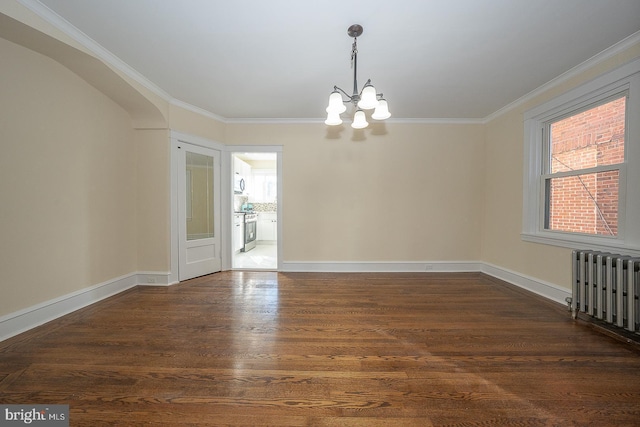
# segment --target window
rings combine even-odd
[[[275,169],[253,169],[253,193],[252,198],[255,202],[274,203],[277,201],[277,173]]]
[[[567,247],[640,252],[640,129],[640,60],[637,60],[525,113],[525,158],[523,240],[559,245]]]
[[[543,148],[548,154],[545,159],[543,179],[545,200],[544,229],[550,230],[612,236],[617,236],[618,222],[620,170],[624,167],[625,155],[624,147],[626,123],[625,118],[626,94],[565,118],[552,121],[545,126]]]

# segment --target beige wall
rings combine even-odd
[[[221,143],[224,141],[225,124],[215,119],[175,105],[170,105],[170,128],[174,131],[195,135],[212,140]]]
[[[570,287],[570,250],[552,246],[523,242],[520,237],[522,229],[523,183],[523,165],[524,133],[522,111],[515,111],[504,115],[488,124],[486,128],[485,175],[484,187],[485,191],[482,244],[482,257],[483,261],[509,270],[564,287]]]
[[[137,270],[136,236],[136,156],[132,148],[133,132],[129,115],[108,98],[55,61],[0,38],[0,94],[0,139],[2,143],[0,191],[2,198],[0,212],[0,269],[2,273],[0,287],[0,316]]]
[[[170,269],[170,154],[169,131],[165,129],[158,130],[136,130],[134,135],[137,173],[137,222],[138,260],[137,271],[168,273]]]
[[[433,260],[476,261],[480,259],[480,232],[483,197],[483,134],[481,125],[411,124],[387,124],[383,127],[356,131],[347,126],[338,135],[320,123],[316,124],[235,124],[227,126],[226,144],[252,144],[283,145],[283,261],[428,261]]]
[[[570,289],[571,285],[570,256],[572,250],[548,245],[524,242],[519,238],[522,227],[523,186],[524,112],[569,90],[635,58],[640,57],[640,44],[636,44],[611,58],[585,70],[570,79],[565,79],[560,83],[553,85],[533,98],[491,121],[486,125],[486,168],[484,188],[485,195],[482,243],[482,257],[483,261],[520,274]]]

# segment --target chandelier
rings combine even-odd
[[[361,91],[358,91],[357,80],[357,38],[363,33],[363,26],[356,24],[349,27],[347,32],[349,36],[354,38],[351,54],[351,60],[353,71],[353,94],[349,95],[341,88],[334,86],[334,89],[329,98],[329,104],[326,110],[328,114],[324,124],[333,126],[342,124],[342,120],[340,114],[346,111],[346,107],[345,103],[352,103],[356,109],[351,126],[356,129],[361,129],[366,128],[368,124],[364,110],[368,110],[375,109],[371,117],[375,120],[384,120],[390,117],[387,101],[383,97],[382,93],[378,94],[376,91],[369,78]],[[343,100],[343,95],[346,96],[347,100]]]

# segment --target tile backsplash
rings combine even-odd
[[[253,203],[253,210],[257,212],[276,212],[277,210],[277,203]]]
[[[258,212],[277,212],[277,203],[251,203],[253,206],[253,211]],[[234,211],[242,211],[242,206],[249,203],[248,196],[238,195],[234,195]]]

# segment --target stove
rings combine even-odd
[[[253,212],[245,212],[244,219],[244,248],[240,250],[243,252],[247,252],[252,249],[256,247],[257,229],[257,213]]]

